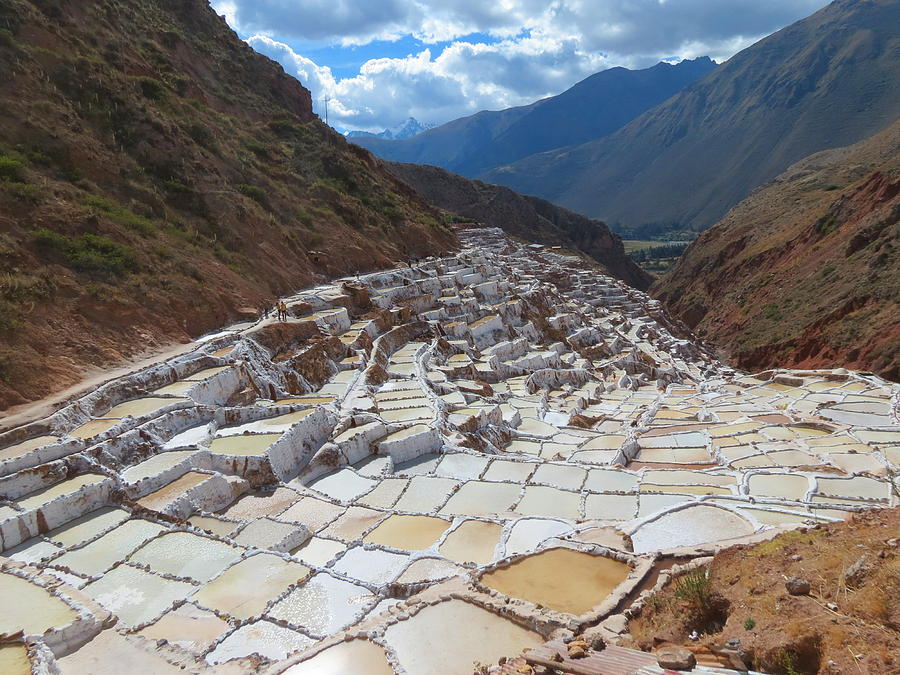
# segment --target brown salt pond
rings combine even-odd
[[[394,514],[385,519],[372,531],[364,537],[364,541],[407,550],[418,550],[430,548],[440,537],[443,532],[449,527],[450,523],[443,519],[429,516],[407,515]]]
[[[209,445],[209,450],[219,454],[243,456],[251,456],[262,455],[268,447],[281,437],[282,433],[258,433],[252,434],[218,437],[212,440]]]
[[[493,560],[497,544],[502,530],[501,526],[495,523],[472,520],[467,520],[448,535],[440,547],[440,553],[445,557],[456,562],[465,563],[485,564]]]
[[[31,675],[32,671],[31,665],[28,658],[27,649],[24,644],[7,644],[0,646],[0,673],[7,675]]]
[[[122,403],[115,406],[106,413],[103,417],[116,418],[120,418],[128,416],[135,417],[139,417],[153,413],[172,404],[190,401],[186,398],[146,397]]]
[[[515,654],[543,643],[544,638],[539,634],[463,600],[452,600],[435,605],[428,606],[409,619],[390,626],[385,632],[385,640],[394,650],[401,665],[406,672],[418,675],[469,675],[475,670],[476,664],[495,663],[500,657]]]
[[[189,471],[174,481],[151,493],[136,501],[145,508],[153,510],[160,510],[166,506],[189,489],[197,485],[210,478],[210,474],[193,471]]]
[[[97,419],[91,420],[71,431],[67,435],[84,440],[90,439],[107,431],[122,421],[119,419]]]
[[[543,551],[487,573],[481,577],[481,583],[508,596],[521,599],[548,607],[557,611],[574,615],[581,615],[599,604],[621,583],[625,580],[631,570],[630,566],[613,559],[564,548],[556,548]]]
[[[200,589],[191,599],[203,607],[244,620],[255,617],[263,613],[269,601],[309,576],[310,568],[291,561],[287,561],[276,555],[261,553],[244,559],[228,568],[223,573]]]
[[[389,666],[384,651],[373,643],[366,640],[352,640],[354,641],[340,643],[321,652],[312,658],[295,665],[284,671],[283,675],[334,675],[340,673],[364,673],[368,675],[394,675],[393,669]]]
[[[209,611],[200,608],[190,603],[186,603],[178,608],[163,615],[159,620],[140,631],[140,635],[152,640],[164,639],[188,650],[198,652],[208,649],[217,639],[231,628],[230,624]]]
[[[0,449],[0,461],[23,456],[37,449],[59,440],[57,436],[45,435],[30,439],[2,449]]]
[[[0,595],[7,603],[12,602],[0,615],[0,633],[15,633],[22,629],[26,635],[40,635],[48,630],[61,628],[75,620],[77,613],[60,599],[50,594],[46,589],[10,573],[0,573]]]

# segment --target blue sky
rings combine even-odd
[[[337,128],[377,131],[398,125],[411,116],[425,123],[438,124],[485,109],[502,109],[557,94],[595,72],[614,66],[645,68],[660,61],[709,56],[720,62],[765,36],[826,6],[826,0],[212,0],[211,4],[252,47],[276,60],[311,91],[316,112],[323,114],[323,98],[329,97],[329,122]]]

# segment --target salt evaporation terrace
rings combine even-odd
[[[656,301],[563,255],[513,243],[495,229],[462,232],[466,247],[459,255],[311,289],[289,299],[290,321],[237,326],[200,340],[194,351],[106,384],[48,418],[0,435],[0,593],[5,601],[0,633],[24,633],[0,649],[1,672],[168,672],[375,673],[460,673],[597,623],[611,638],[625,630],[620,613],[653,584],[666,560],[706,556],[724,543],[761,537],[784,528],[844,518],[853,511],[898,503],[889,478],[900,464],[898,387],[871,375],[839,371],[771,371],[750,376],[732,371],[676,331]]]

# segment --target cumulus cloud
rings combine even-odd
[[[277,60],[312,91],[320,115],[323,97],[330,97],[330,121],[345,128],[381,130],[412,116],[425,122],[438,123],[483,109],[500,109],[559,92],[592,73],[610,66],[647,67],[663,59],[690,58],[707,55],[721,62],[759,38],[823,7],[828,0],[491,0],[217,0],[214,5],[255,49]],[[422,43],[419,50],[402,58],[378,58],[363,63],[355,76],[336,79],[331,69],[296,52],[287,43],[295,40],[312,45],[349,47],[410,37]],[[489,36],[477,42],[474,35]]]
[[[337,80],[330,69],[298,54],[287,45],[266,36],[256,35],[247,40],[258,51],[280,62],[290,74],[299,78],[312,92],[316,111],[323,115],[324,98],[329,97],[329,121],[339,127],[378,130],[395,125],[410,116],[426,122],[441,122],[486,109],[499,109],[531,102],[536,99],[557,93],[580,79],[612,65],[604,57],[582,51],[573,39],[555,41],[548,38],[525,38],[488,44],[457,41],[444,48],[435,56],[429,47],[403,58],[372,59],[363,64],[356,76]]]

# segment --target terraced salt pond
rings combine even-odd
[[[624,581],[631,570],[630,566],[619,561],[564,548],[553,548],[529,556],[484,574],[481,578],[481,583],[508,596],[521,599],[565,613],[575,615],[583,614],[606,599],[614,588]]]
[[[898,504],[891,482],[900,461],[900,390],[874,376],[842,371],[771,371],[750,375],[734,372],[672,329],[658,303],[568,257],[528,249],[489,229],[463,233],[468,246],[460,255],[308,289],[291,298],[292,319],[235,326],[197,341],[195,351],[103,386],[47,418],[0,435],[0,594],[9,599],[0,633],[25,628],[46,658],[76,671],[205,672],[224,664],[239,671],[289,672],[462,673],[604,619],[645,581],[658,556],[696,559],[727,543],[844,518],[858,510]],[[25,671],[32,659],[19,642],[0,648],[0,671]]]

